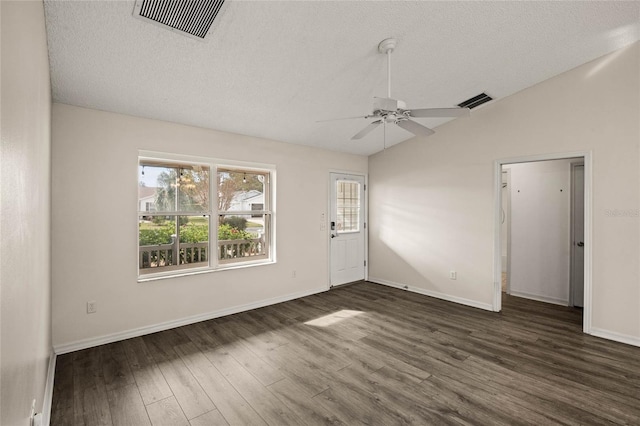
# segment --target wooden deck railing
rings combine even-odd
[[[178,243],[174,237],[171,244],[139,246],[139,268],[147,273],[151,272],[175,269],[179,269],[185,265],[197,263],[206,263],[208,259],[208,242],[190,243]],[[218,240],[218,262],[223,263],[228,263],[236,261],[240,258],[247,258],[265,255],[265,245],[262,238],[233,240]]]
[[[261,256],[265,254],[265,249],[263,240],[259,238],[252,239],[220,240],[218,242],[218,259],[220,263],[228,263],[234,261],[239,258],[246,258],[250,257]]]

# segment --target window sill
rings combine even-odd
[[[162,272],[151,274],[146,274],[137,278],[137,282],[141,283],[174,278],[218,272],[230,270],[250,268],[255,267],[275,264],[276,260],[259,260],[261,261],[250,262],[246,262],[235,264],[224,264],[214,268],[208,267],[186,269],[186,270]]]

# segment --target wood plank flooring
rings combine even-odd
[[[581,334],[582,311],[503,295],[503,313],[492,313],[370,283],[362,282],[297,300],[60,356],[57,361],[51,425],[193,425],[387,425],[402,424],[529,425],[566,424],[571,425],[640,424],[640,349]]]

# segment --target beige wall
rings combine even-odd
[[[370,157],[370,278],[375,280],[406,285],[422,290],[468,301],[486,307],[491,305],[494,285],[493,267],[494,239],[494,160],[562,152],[591,151],[593,156],[593,329],[640,344],[640,298],[639,259],[640,217],[607,217],[606,209],[638,209],[640,205],[640,43],[631,46],[565,73],[472,112],[470,118],[456,120],[438,128],[436,134],[426,139],[414,139]],[[448,278],[449,269],[458,270],[458,280]]]
[[[1,405],[0,425],[28,425],[32,400],[36,399],[37,411],[41,411],[51,344],[50,231],[50,118],[51,106],[49,72],[43,8],[42,2],[19,2],[1,1],[0,5],[1,23],[1,90],[0,213],[0,243],[1,341]]]
[[[329,169],[367,172],[367,158],[267,140],[58,104],[53,105],[52,151],[53,313],[53,342],[57,348],[80,341],[170,322],[281,297],[326,289],[328,284],[327,231],[320,230],[320,215],[327,212]],[[138,149],[275,164],[277,176],[276,198],[277,264],[137,283],[137,161]],[[89,299],[97,302],[97,314],[86,315],[86,303]]]

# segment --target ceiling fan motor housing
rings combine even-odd
[[[405,110],[406,106],[405,102],[389,98],[384,98],[374,97],[374,112],[380,111],[381,112],[398,112],[398,110]]]

